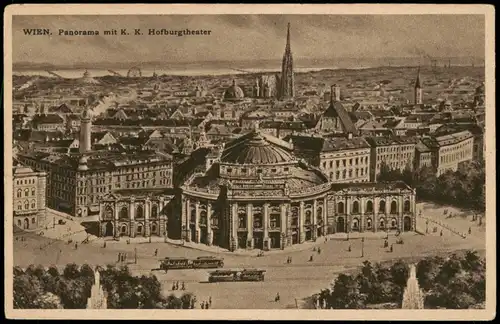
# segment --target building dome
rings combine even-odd
[[[226,89],[226,90],[224,93],[224,100],[240,100],[244,98],[244,93],[242,89],[238,86],[237,87],[236,82],[237,81],[233,80],[232,85]]]
[[[294,161],[295,159],[292,154],[290,144],[279,139],[266,134],[263,134],[257,130],[255,130],[227,144],[225,149],[222,154],[221,162],[243,164],[274,164]]]

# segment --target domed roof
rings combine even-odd
[[[79,160],[79,164],[87,164],[88,160],[89,159],[85,156],[82,156]]]
[[[295,161],[295,159],[291,152],[290,144],[279,139],[266,134],[263,134],[257,130],[256,130],[242,136],[227,144],[225,149],[222,154],[221,162],[244,164],[272,164]]]
[[[224,93],[224,99],[227,100],[236,100],[243,99],[244,97],[244,93],[242,89],[238,86],[236,84],[235,80],[233,80],[232,85],[226,89],[226,90]]]

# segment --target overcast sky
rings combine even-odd
[[[379,15],[340,15],[336,16],[302,15],[224,15],[196,16],[192,15],[174,16],[123,16],[13,16],[13,62],[24,62],[60,64],[103,62],[134,62],[159,61],[182,62],[240,60],[281,59],[285,43],[287,22],[291,22],[291,33],[292,51],[295,58],[309,58],[326,59],[338,57],[410,57],[428,55],[435,57],[447,57],[470,56],[484,58],[484,16],[462,15],[415,15],[411,16]],[[177,30],[185,28],[211,30],[211,36],[178,37],[172,36],[103,36],[103,30],[126,28],[132,30],[140,27],[145,34],[149,28],[163,28]],[[99,30],[100,36],[57,36],[58,29],[77,30]],[[53,36],[24,36],[24,28],[50,28]]]

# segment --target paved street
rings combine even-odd
[[[229,253],[216,253],[160,242],[129,244],[123,243],[108,243],[104,249],[103,241],[99,240],[86,244],[79,244],[76,250],[74,244],[43,237],[34,233],[24,234],[26,241],[14,241],[14,264],[25,267],[30,264],[63,265],[72,262],[80,264],[87,263],[93,265],[116,264],[118,252],[127,252],[129,262],[134,262],[134,249],[137,249],[137,264],[129,264],[132,271],[138,274],[154,273],[164,285],[164,293],[169,294],[173,281],[186,282],[187,291],[195,293],[199,302],[206,300],[211,296],[213,301],[212,308],[257,308],[262,309],[295,307],[295,299],[302,299],[328,286],[334,277],[334,273],[358,266],[365,260],[381,261],[407,257],[417,257],[450,251],[468,249],[484,250],[484,232],[476,224],[473,231],[474,235],[464,238],[445,229],[441,237],[439,232],[426,235],[403,233],[404,244],[393,244],[393,253],[383,246],[383,239],[374,237],[365,239],[364,246],[364,258],[361,257],[361,238],[352,238],[348,241],[342,238],[333,238],[326,242],[319,240],[316,244],[308,243],[299,250],[287,250],[266,254],[262,257],[255,257],[256,252],[249,255],[233,255]],[[252,267],[266,270],[265,282],[244,282],[204,283],[207,279],[207,270],[172,270],[167,273],[155,270],[159,265],[158,258],[170,256],[198,257],[204,255],[218,255],[224,258],[225,268],[239,268]],[[426,208],[423,213],[429,217],[440,217],[441,209],[427,209],[431,206],[418,205]],[[445,222],[462,228],[467,220],[451,218]],[[425,221],[418,217],[418,227],[425,230]],[[319,255],[311,250],[315,246],[321,247],[322,251]],[[288,266],[285,262],[288,256],[292,257],[293,263]],[[274,297],[279,291],[281,302],[274,302]],[[155,248],[159,251],[157,259],[153,256]],[[395,237],[391,236],[388,243],[395,243]],[[313,262],[309,262],[310,255],[314,256]],[[351,245],[351,252],[347,251]]]

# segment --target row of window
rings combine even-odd
[[[360,214],[360,203],[357,201],[353,201],[350,213],[353,214]],[[365,213],[374,213],[374,206],[372,201],[367,201],[365,208]],[[392,201],[390,208],[390,214],[398,214],[398,205],[396,201]],[[337,213],[341,214],[345,214],[345,206],[344,202],[337,202]],[[383,199],[379,203],[378,213],[386,213],[386,203]],[[403,206],[403,212],[411,212],[411,204],[409,200],[405,200]]]
[[[19,211],[23,210],[27,210],[34,209],[36,208],[36,200],[31,200],[31,205],[30,203],[28,200],[25,200],[24,203],[20,202],[17,203],[17,208],[15,209]],[[31,209],[30,207],[31,206]]]
[[[360,168],[359,170],[357,167],[354,171],[350,169],[347,173],[345,169],[341,172],[336,170],[335,177],[333,172],[330,172],[329,177],[331,181],[336,180],[349,179],[354,177],[356,178],[366,176],[368,175],[368,167],[364,168]]]
[[[241,173],[246,174],[248,170],[246,168],[243,168],[239,169]],[[264,171],[260,168],[256,170],[257,175],[258,174],[260,174]],[[232,173],[233,171],[233,169],[231,168],[227,168],[226,171],[228,173]],[[276,173],[278,172],[277,168],[272,168],[271,171],[272,173]],[[289,167],[284,167],[283,170],[284,172],[288,172],[289,171]]]
[[[137,205],[135,209],[135,215],[134,215],[136,219],[145,217],[145,212],[143,206],[139,205]],[[129,219],[129,208],[126,206],[124,206],[120,209],[119,214],[119,219]],[[149,217],[154,218],[158,217],[159,209],[157,205],[153,205],[151,208],[151,213]],[[114,212],[112,208],[107,208],[105,211],[105,217],[108,219],[114,219]]]
[[[440,162],[443,163],[448,163],[463,159],[471,154],[471,150],[469,149],[467,149],[467,150],[459,152],[457,152],[443,156],[440,157]]]
[[[29,188],[25,188],[27,189],[24,189],[24,197],[29,197],[31,192],[31,196],[36,196],[36,188],[31,188],[31,190]],[[17,198],[19,198],[23,197],[23,193],[22,189],[18,189],[17,192]]]
[[[352,158],[348,160],[346,159],[338,160],[334,161],[336,162],[336,168],[340,168],[340,166],[345,167],[347,166],[347,160],[349,166],[353,166],[353,162],[355,166],[359,166],[357,165],[362,164],[368,165],[368,156],[364,156],[366,157],[356,158]],[[330,169],[333,168],[333,159],[332,161],[331,159],[327,165],[327,161],[323,161],[323,168],[326,169],[328,164]]]
[[[406,145],[404,146],[399,146],[383,147],[377,148],[377,152],[379,153],[383,153],[388,152],[386,153],[398,152],[401,150],[405,151],[408,150],[414,150],[414,145]]]
[[[452,147],[444,148],[443,151],[444,153],[449,152],[455,151],[463,148],[470,145],[470,141],[466,141],[468,142],[461,143]]]
[[[18,179],[20,180],[16,180],[16,185],[22,185],[31,184],[35,184],[35,179]]]

